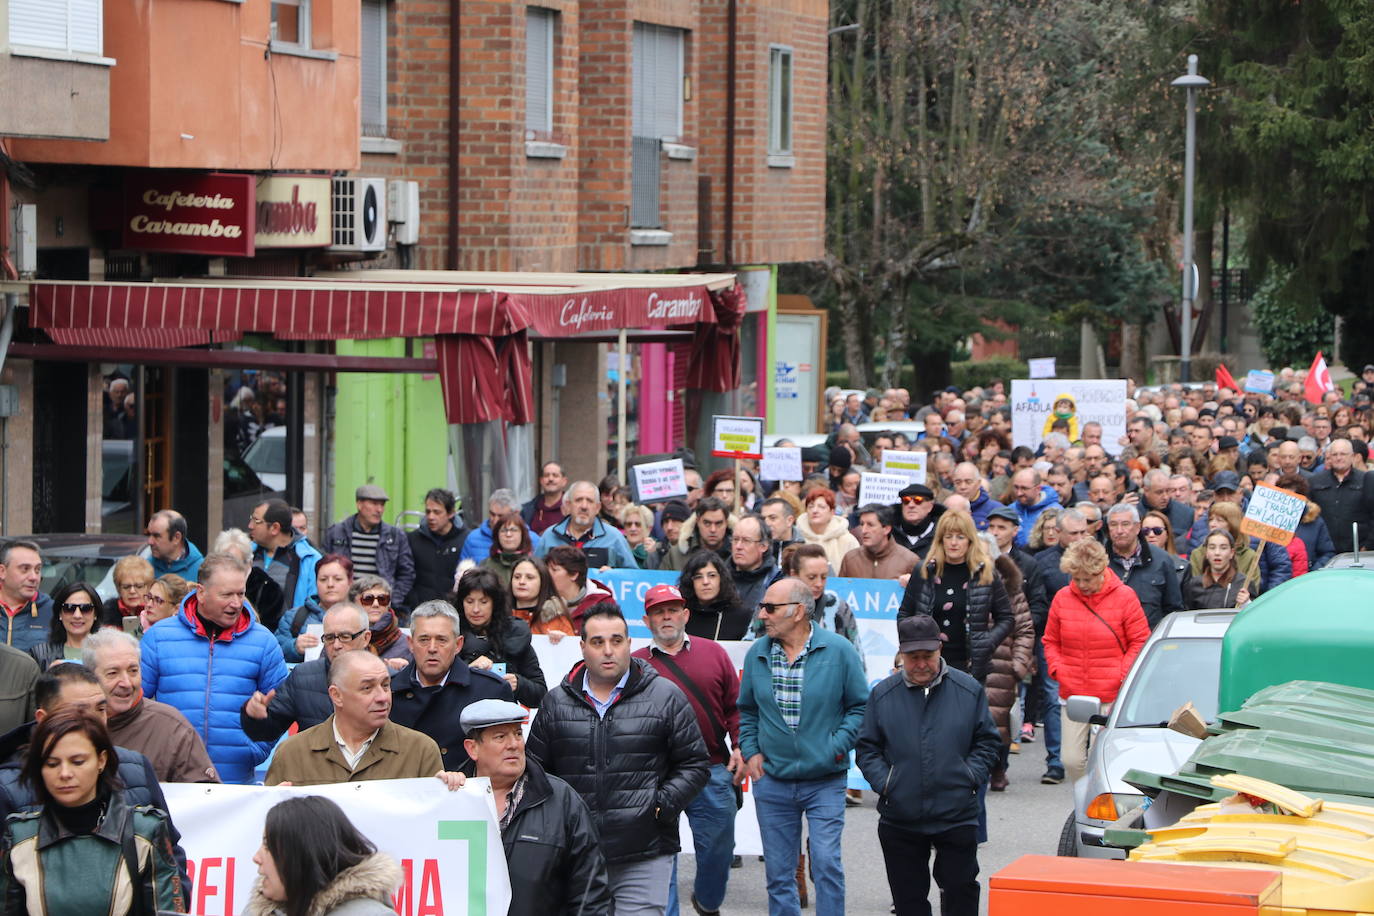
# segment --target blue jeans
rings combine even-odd
[[[1037,676],[1041,690],[1041,713],[1044,725],[1043,736],[1046,752],[1047,769],[1063,769],[1060,753],[1061,745],[1061,729],[1059,687],[1057,681],[1049,676],[1042,642],[1036,640]]]
[[[718,910],[723,903],[734,849],[736,808],[731,776],[723,764],[711,764],[707,784],[685,810],[692,832],[696,857],[694,895],[704,910]],[[666,916],[679,916],[677,862],[675,857]]]
[[[841,853],[841,843],[844,824],[846,775],[807,780],[788,780],[767,776],[751,784],[764,852],[770,916],[801,916],[795,875],[801,848],[801,820],[805,813],[809,834],[809,864],[816,891],[815,916],[843,916],[845,909],[845,884]]]

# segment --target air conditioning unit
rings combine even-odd
[[[387,210],[388,220],[394,227],[394,239],[397,244],[413,245],[419,242],[419,221],[420,217],[419,186],[417,181],[391,180],[388,184]]]
[[[329,250],[337,252],[379,252],[386,250],[387,234],[387,222],[385,213],[386,193],[386,180],[381,178],[335,177],[332,183],[332,244]]]

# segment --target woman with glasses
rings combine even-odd
[[[304,651],[319,645],[319,638],[306,630],[310,625],[323,623],[324,613],[335,605],[348,599],[350,588],[353,583],[353,565],[351,559],[340,554],[330,554],[321,558],[316,565],[316,594],[302,605],[283,614],[275,634],[283,652],[284,659],[289,663],[298,663],[304,660]]]
[[[511,571],[516,563],[523,558],[532,554],[533,546],[529,531],[524,520],[517,510],[503,516],[495,525],[490,555],[481,562],[480,567],[494,573],[505,588],[509,583]]]
[[[403,638],[395,612],[391,605],[392,595],[390,585],[380,576],[365,574],[356,577],[348,592],[348,599],[361,607],[368,615],[371,638],[369,650],[384,660],[391,671],[398,671],[406,667],[413,659],[407,639]]]
[[[1164,550],[1170,559],[1179,582],[1181,593],[1186,595],[1188,583],[1192,575],[1187,558],[1180,556],[1168,516],[1162,511],[1152,510],[1145,515],[1141,522],[1141,530],[1147,542]]]
[[[194,590],[193,585],[180,576],[169,573],[154,581],[144,597],[145,601],[143,611],[136,617],[125,618],[123,622],[124,630],[139,639],[154,624],[173,615],[187,595]]]
[[[53,597],[53,614],[48,641],[29,648],[29,653],[44,671],[55,662],[68,661],[82,663],[81,648],[85,638],[100,627],[100,612],[102,607],[94,588],[78,582],[63,587]]]
[[[690,555],[677,583],[690,614],[686,627],[688,635],[716,640],[737,640],[745,638],[754,615],[754,609],[742,607],[733,579],[723,560],[713,550],[699,549]]]
[[[511,616],[506,590],[496,575],[489,570],[477,569],[463,573],[451,603],[459,610],[463,643],[459,657],[472,668],[487,670],[500,675],[509,683],[517,701],[527,707],[537,707],[547,692],[546,681],[532,644],[530,627],[526,622]]]
[[[631,504],[621,508],[619,519],[621,528],[639,569],[655,569],[657,564],[657,543],[649,536],[653,522],[653,513],[647,506]]]
[[[575,630],[566,605],[556,592],[550,575],[542,560],[534,557],[525,557],[516,564],[512,571],[509,589],[512,616],[529,624],[532,634],[550,636],[550,643],[558,643],[565,635],[575,635]]]
[[[1027,541],[1027,549],[1033,554],[1037,553],[1046,548],[1056,546],[1059,542],[1058,519],[1061,510],[1057,507],[1050,507],[1041,512],[1032,526]]]
[[[111,575],[117,591],[116,596],[103,603],[100,622],[106,625],[120,626],[126,617],[137,617],[144,610],[144,598],[155,578],[155,573],[150,563],[142,557],[131,555],[119,559],[114,565]]]

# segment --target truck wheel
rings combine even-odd
[[[1061,831],[1058,847],[1057,855],[1065,857],[1077,857],[1076,828],[1074,813],[1070,812]]]

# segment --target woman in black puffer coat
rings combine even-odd
[[[532,644],[529,623],[511,616],[508,594],[496,572],[478,568],[463,573],[451,602],[462,618],[463,645],[459,657],[471,667],[482,668],[501,674],[511,685],[516,701],[527,707],[538,707],[547,692],[546,681]]]
[[[1013,631],[1014,616],[1008,592],[983,546],[971,516],[962,512],[947,512],[941,516],[925,563],[910,578],[898,614],[898,619],[922,613],[934,617],[946,641],[941,652],[948,664],[971,675],[981,683],[985,682],[995,648]]]

